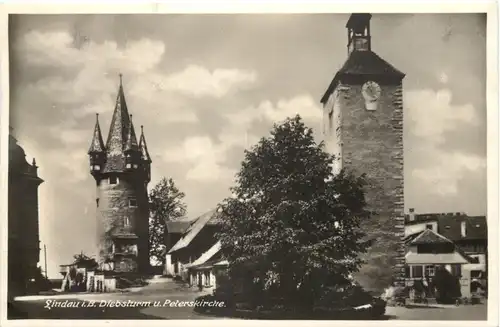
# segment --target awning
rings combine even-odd
[[[405,257],[406,264],[427,264],[431,265],[440,264],[444,265],[449,264],[467,264],[468,262],[463,256],[456,252],[452,253],[441,253],[437,254],[425,253],[420,253],[408,252]]]

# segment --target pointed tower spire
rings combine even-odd
[[[94,130],[93,137],[88,153],[88,154],[97,153],[101,153],[105,151],[105,148],[102,136],[98,118],[99,114],[97,112],[96,117],[96,121]]]
[[[141,153],[142,159],[143,160],[147,162],[151,163],[151,158],[149,154],[145,138],[143,129],[143,125],[141,125],[141,134],[139,144],[140,149]]]
[[[126,145],[124,151],[139,151],[139,148],[137,140],[136,135],[132,121],[132,114],[130,114],[129,125]]]
[[[129,120],[129,116],[122,83],[122,76],[120,73],[120,83],[114,111],[106,144],[106,147],[108,152],[108,156],[119,156],[123,155],[123,151],[127,140],[128,135],[128,131],[130,123]]]

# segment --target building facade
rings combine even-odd
[[[129,114],[120,75],[120,84],[106,144],[103,140],[99,121],[97,116],[92,142],[88,152],[90,160],[90,171],[95,180],[96,190],[96,201],[98,249],[98,260],[100,274],[111,276],[109,284],[117,276],[146,273],[150,271],[148,230],[149,208],[147,186],[151,178],[151,160],[147,147],[142,126],[139,142],[137,139],[131,115]]]
[[[38,188],[43,181],[38,175],[37,166],[35,160],[30,165],[26,160],[26,154],[13,135],[11,129],[9,135],[9,156],[8,179],[8,288],[9,296],[25,294],[30,291],[30,285],[33,286],[41,276],[38,264],[40,257],[39,218],[38,203]]]
[[[381,291],[392,283],[404,285],[404,196],[403,173],[403,114],[402,81],[405,75],[381,58],[371,50],[370,14],[352,14],[346,25],[348,33],[347,45],[348,59],[335,76],[321,100],[323,107],[323,132],[327,151],[337,157],[333,168],[337,172],[344,168],[351,170],[356,174],[366,174],[367,187],[365,193],[368,209],[373,212],[372,218],[360,224],[373,244],[364,258],[367,262],[354,277],[366,290]]]
[[[221,243],[216,237],[220,222],[216,210],[212,210],[195,219],[168,252],[166,256],[166,270],[170,275],[179,277],[191,286],[196,286],[204,288],[215,288],[217,283],[216,278],[217,272],[225,270],[229,263],[222,258]],[[186,222],[182,221],[177,221],[170,224],[170,230],[178,230]]]
[[[415,281],[432,280],[438,267],[444,267],[454,276],[459,278],[462,297],[469,297],[480,290],[487,291],[488,259],[487,236],[487,221],[485,216],[469,216],[462,212],[450,213],[439,213],[417,214],[412,207],[405,219],[406,261],[405,274],[407,286],[412,286]]]

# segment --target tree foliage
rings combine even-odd
[[[343,286],[351,284],[350,274],[358,270],[362,262],[359,255],[367,250],[368,244],[361,240],[364,235],[359,228],[361,220],[368,218],[363,190],[364,180],[344,170],[335,176],[332,172],[334,157],[325,152],[323,143],[315,143],[312,130],[304,125],[299,115],[273,127],[270,137],[264,138],[250,151],[245,151],[245,157],[237,177],[236,186],[232,188],[233,196],[224,200],[219,207],[223,223],[219,237],[222,243],[224,254],[230,263],[229,274],[235,279],[246,275],[252,290],[256,289],[267,294],[275,294],[285,299],[299,299],[298,305],[311,304],[330,286]]]
[[[177,188],[172,178],[162,178],[149,193],[150,204],[149,235],[150,249],[150,258],[157,263],[165,264],[165,260],[164,256],[166,235],[166,222],[181,218],[186,212],[186,206],[183,200],[186,195]]]

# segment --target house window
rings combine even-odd
[[[419,278],[423,277],[423,267],[419,265],[417,266],[413,266],[411,267],[412,277],[415,278]]]
[[[480,278],[481,276],[482,271],[480,270],[472,270],[471,273],[471,278]]]
[[[475,264],[479,263],[479,257],[471,257],[471,263],[477,263]]]
[[[99,206],[99,198],[96,198],[96,204],[98,208]]]
[[[429,265],[425,266],[425,276],[428,277],[433,277],[435,274],[435,267],[432,265]]]
[[[125,216],[124,219],[124,226],[126,227],[130,226],[130,222],[129,217]]]
[[[137,200],[135,198],[131,198],[130,200],[129,198],[129,207],[137,207]]]
[[[115,176],[110,176],[109,179],[109,184],[113,185],[118,183],[118,178]]]

